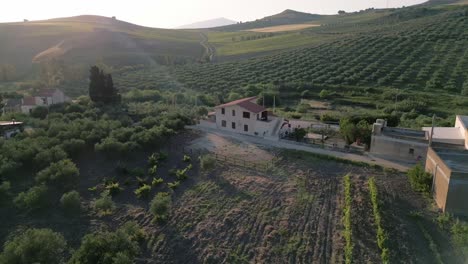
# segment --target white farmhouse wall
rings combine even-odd
[[[416,160],[419,155],[421,160],[425,160],[427,154],[428,144],[397,139],[385,136],[372,135],[370,151],[371,153],[408,161],[410,162]],[[413,149],[412,153],[410,153],[410,149]]]
[[[465,126],[460,116],[457,116],[456,118],[455,127],[459,127],[461,131],[461,134],[464,136],[465,140],[465,149],[468,149],[468,127],[465,127]]]
[[[32,110],[32,109],[36,107],[37,106],[27,105],[22,105],[21,108],[21,112],[27,114],[29,114]]]
[[[237,105],[230,106],[224,107],[225,111],[224,116],[222,113],[222,108],[215,108],[216,116],[216,125],[218,129],[230,131],[244,134],[248,134],[253,135],[256,130],[256,126],[257,120],[256,114],[253,113]],[[250,119],[243,118],[243,112],[250,112]],[[248,132],[244,131],[244,125],[248,125]],[[226,122],[226,127],[221,126],[224,119]],[[234,130],[232,126],[233,121],[236,125]],[[235,111],[235,116],[231,115],[233,110]]]
[[[66,97],[64,93],[60,90],[56,89],[51,99],[52,99],[52,104],[64,103],[66,101]]]

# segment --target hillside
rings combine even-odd
[[[0,55],[3,63],[12,64],[21,69],[29,68],[32,62],[39,62],[53,58],[63,60],[67,63],[81,63],[85,64],[94,63],[98,60],[102,60],[110,64],[123,66],[128,64],[149,63],[160,62],[158,63],[172,64],[196,61],[202,56],[203,48],[199,43],[200,39],[197,33],[185,31],[149,28],[136,25],[110,18],[95,16],[81,16],[75,17],[17,23],[0,23]]]
[[[209,28],[220,27],[234,24],[238,23],[236,21],[225,18],[217,18],[215,19],[201,21],[177,27],[177,29],[198,29]]]
[[[319,20],[323,17],[320,15],[305,13],[288,9],[275,15],[265,17],[261,19],[258,19],[254,21],[236,24],[223,27],[220,27],[219,30],[224,31],[231,31],[244,30],[258,28],[268,27],[280,25],[295,24],[299,24],[307,22],[315,21]]]

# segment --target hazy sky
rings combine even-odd
[[[238,21],[248,21],[281,12],[286,9],[291,9],[305,12],[323,14],[335,14],[338,10],[355,11],[372,7],[378,8],[407,6],[424,2],[427,0],[133,0],[129,1],[125,0],[1,0],[0,15],[0,22],[22,21],[24,19],[34,20],[87,14],[107,16],[114,16],[118,19],[141,25],[155,27],[170,28],[203,20],[224,17]]]

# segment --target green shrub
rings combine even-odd
[[[142,231],[135,225],[128,227],[126,223],[123,227],[113,232],[104,232],[88,234],[83,237],[80,247],[74,252],[68,264],[97,263],[103,264],[126,263],[132,263],[140,251],[139,245],[137,240]]]
[[[152,182],[152,186],[154,187],[159,185],[163,183],[165,181],[161,178],[153,178]]]
[[[200,157],[200,166],[202,170],[208,171],[214,169],[216,163],[216,159],[211,155],[204,155]]]
[[[169,194],[164,192],[161,192],[156,195],[152,200],[150,204],[150,213],[154,215],[154,220],[157,222],[165,222],[168,218],[169,210],[171,206],[171,198]]]
[[[452,239],[455,246],[457,250],[458,251],[463,255],[464,259],[468,259],[468,224],[457,219],[451,228]]]
[[[153,176],[155,176],[157,172],[157,167],[158,169],[157,165],[154,165],[149,169],[148,173]]]
[[[54,232],[49,229],[27,229],[27,230],[11,237],[4,245],[4,249],[0,256],[0,263],[46,263],[48,264],[63,263],[63,255],[66,248],[67,244],[63,236],[59,233]]]
[[[92,204],[94,209],[98,215],[103,216],[112,214],[116,207],[116,206],[108,192],[103,192],[100,198],[96,199]]]
[[[40,186],[35,186],[29,189],[28,191],[19,193],[14,200],[15,206],[22,210],[29,211],[36,211],[47,207],[48,203],[47,199],[48,189],[45,185],[38,185]]]
[[[46,118],[48,113],[48,109],[46,107],[42,106],[38,106],[38,107],[33,108],[31,112],[31,115],[33,118],[44,119]]]
[[[82,150],[83,150],[86,144],[86,143],[84,140],[80,139],[70,139],[63,141],[62,146],[62,147],[68,155],[72,156],[76,155]]]
[[[78,168],[76,166],[71,160],[67,159],[52,164],[48,167],[38,173],[36,177],[36,181],[43,183],[49,183],[53,184],[58,187],[68,189],[73,187],[77,183],[79,174]]]
[[[118,182],[109,182],[105,187],[105,188],[109,193],[111,195],[115,195],[120,192],[124,188],[121,188]]]
[[[191,157],[187,155],[184,155],[183,157],[183,161],[186,162],[190,162],[191,161]]]
[[[187,168],[186,168],[182,170],[176,170],[175,175],[176,173],[176,178],[179,180],[186,180],[188,178],[187,173]]]
[[[138,198],[147,198],[149,195],[151,191],[151,186],[147,184],[142,184],[144,185],[140,187],[134,192]]]
[[[167,184],[170,189],[174,190],[180,186],[180,181],[176,181],[172,183],[169,183]]]
[[[63,194],[60,200],[60,204],[65,213],[71,215],[75,214],[79,214],[81,210],[81,199],[79,193],[76,191],[70,191],[70,192]]]
[[[48,166],[50,163],[57,162],[63,160],[67,158],[67,154],[61,147],[57,146],[51,148],[42,150],[42,151],[37,154],[34,159],[35,164],[40,168],[44,168]]]
[[[408,171],[407,173],[409,180],[411,186],[415,191],[425,193],[423,194],[429,195],[430,193],[432,182],[432,175],[429,173],[425,172],[423,166],[419,163]]]

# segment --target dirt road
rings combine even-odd
[[[319,154],[326,155],[358,162],[364,162],[370,164],[382,166],[382,167],[395,169],[403,172],[408,170],[409,166],[375,157],[335,151],[302,145],[299,145],[283,141],[276,141],[265,139],[258,137],[251,136],[228,132],[229,131],[221,131],[200,126],[189,126],[186,128],[202,131],[209,135],[215,135],[219,137],[234,139],[238,141],[266,147],[278,148],[304,151]]]

